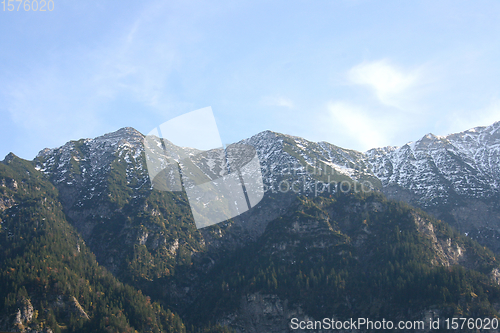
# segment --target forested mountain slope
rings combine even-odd
[[[0,165],[0,301],[0,330],[35,332],[185,332],[184,324],[178,316],[163,308],[141,292],[119,281],[102,266],[98,265],[94,255],[89,250],[84,241],[66,219],[57,189],[47,180],[43,174],[35,169],[32,162],[21,160],[11,153]]]

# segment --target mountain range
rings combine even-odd
[[[59,148],[42,150],[33,161],[23,160],[10,153],[0,165],[0,228],[1,267],[0,329],[27,332],[134,332],[292,332],[291,319],[312,320],[369,317],[374,319],[413,320],[431,321],[456,316],[498,316],[500,270],[498,262],[500,225],[500,122],[441,137],[430,134],[400,147],[375,148],[363,153],[322,142],[314,143],[299,137],[266,131],[238,143],[254,146],[259,158],[266,192],[260,203],[240,216],[203,229],[196,229],[185,192],[164,192],[153,189],[147,170],[143,135],[131,127],[95,138],[71,141]],[[182,155],[184,148],[174,147]]]

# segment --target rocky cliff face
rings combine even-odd
[[[434,215],[445,220],[462,232],[474,238],[498,252],[500,248],[500,207],[499,202],[500,166],[500,121],[490,126],[474,128],[463,132],[440,137],[429,134],[415,142],[409,143],[399,148],[371,150],[366,153],[369,162],[373,167],[374,174],[380,179],[383,185],[383,191],[388,197],[404,201],[423,208]]]
[[[363,184],[362,190],[380,190],[390,198],[401,200],[422,208],[439,218],[444,219],[463,233],[473,237],[496,251],[500,251],[500,200],[500,121],[490,126],[474,128],[463,132],[441,137],[429,134],[418,140],[399,147],[388,147],[372,149],[364,153],[341,148],[324,142],[315,143],[299,138],[272,132],[263,132],[243,142],[253,145],[259,154],[264,171],[269,192],[292,192],[295,188],[297,193],[313,196],[327,192],[332,192],[332,186],[328,184],[354,180]]]
[[[33,306],[30,299],[25,297],[20,297],[17,303],[16,309],[12,314],[0,317],[0,329],[7,331],[11,331],[27,333],[52,333],[51,329],[47,327],[43,328],[36,324],[33,325],[33,320],[37,319],[39,312]],[[53,298],[50,304],[45,304],[57,309],[63,317],[75,316],[86,320],[90,319],[85,311],[78,302],[74,296],[68,297],[61,295]]]
[[[294,318],[305,321],[314,319],[306,314],[299,305],[290,305],[288,301],[280,299],[277,295],[263,295],[259,293],[253,293],[242,296],[238,312],[229,315],[219,320],[220,325],[230,326],[238,332],[258,333],[262,332],[283,333],[287,333],[292,331],[290,327],[290,321]],[[305,332],[302,330],[293,330],[296,332]]]

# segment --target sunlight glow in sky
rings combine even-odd
[[[500,1],[420,1],[416,2],[355,0],[199,1],[82,1],[54,0],[54,10],[45,12],[0,10],[0,160],[11,151],[23,158],[32,159],[40,150],[59,146],[70,140],[98,136],[130,125],[145,134],[165,121],[194,110],[211,106],[217,121],[223,143],[235,142],[267,129],[362,151],[378,146],[401,145],[430,133],[442,135],[492,123],[500,119]]]

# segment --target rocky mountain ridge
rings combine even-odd
[[[314,143],[298,137],[267,131],[258,134],[241,142],[252,144],[257,150],[265,170],[273,170],[281,166],[277,171],[282,173],[287,168],[316,169],[317,174],[341,174],[358,181],[364,178],[376,178],[383,187],[397,186],[407,190],[419,197],[417,202],[424,206],[447,203],[452,194],[481,198],[489,197],[499,192],[500,180],[500,121],[489,126],[478,127],[462,132],[440,137],[429,134],[414,142],[410,142],[400,147],[385,147],[371,149],[363,153],[335,146],[326,142]]]
[[[390,198],[404,201],[426,210],[496,251],[500,251],[500,245],[496,244],[500,236],[500,206],[497,202],[500,194],[500,121],[489,126],[478,127],[462,132],[440,137],[430,134],[400,147],[387,147],[371,149],[364,153],[339,147],[326,142],[315,143],[301,138],[269,131],[265,131],[237,143],[252,145],[258,154],[267,195],[279,196],[286,204],[278,204],[268,218],[260,216],[258,220],[247,214],[235,219],[254,240],[263,231],[267,222],[277,217],[295,195],[315,196],[321,193],[336,191],[335,184],[343,183],[344,189],[350,189],[352,180],[362,185],[362,190],[381,191]],[[121,196],[107,189],[106,178],[125,166],[125,184],[129,204],[148,196],[151,190],[144,154],[144,136],[132,128],[124,128],[118,131],[96,138],[70,142],[59,148],[42,150],[35,160],[37,168],[49,176],[63,194],[65,205],[71,217],[80,225],[83,235],[88,231],[88,223],[79,223],[97,212],[85,211],[85,202],[101,202],[99,216],[110,216],[113,209],[107,200]],[[174,161],[193,153],[175,146],[166,140]],[[210,172],[204,171],[210,179],[215,178]]]
[[[316,143],[297,137],[266,131],[240,142],[254,147],[260,160],[266,195],[259,204],[236,218],[202,229],[196,228],[185,193],[154,190],[148,175],[143,135],[132,128],[125,128],[97,138],[72,141],[59,148],[42,150],[33,162],[25,161],[44,185],[57,192],[55,204],[82,238],[82,245],[95,254],[97,262],[107,268],[122,282],[132,285],[164,306],[179,313],[191,323],[217,323],[231,326],[239,332],[250,331],[288,332],[287,323],[292,315],[307,319],[321,316],[384,315],[411,301],[417,304],[409,310],[416,319],[426,317],[437,303],[442,314],[466,308],[484,314],[495,313],[496,282],[500,276],[494,255],[464,236],[464,232],[495,250],[497,223],[495,219],[498,176],[495,166],[498,156],[497,146],[499,122],[490,126],[444,137],[427,136],[420,140],[403,146],[374,149],[364,153],[346,149],[324,142]],[[27,189],[24,177],[0,174],[0,211],[4,220],[15,216],[19,199],[11,195],[19,188]],[[166,141],[174,160],[196,155],[198,165],[209,166],[210,156],[179,148]],[[453,224],[460,230],[461,235],[451,230],[446,224],[408,206],[387,202],[382,194],[419,206]],[[218,175],[211,166],[205,174],[210,180]],[[355,302],[365,293],[371,294],[368,302]],[[88,303],[80,308],[92,319]],[[413,293],[411,286],[417,283],[421,295]],[[8,239],[10,229],[4,228],[0,233]],[[442,283],[432,289],[429,282],[435,280]],[[409,299],[394,294],[394,286]],[[3,163],[16,160],[15,155],[9,155]],[[491,214],[474,214],[474,209],[484,211]]]

